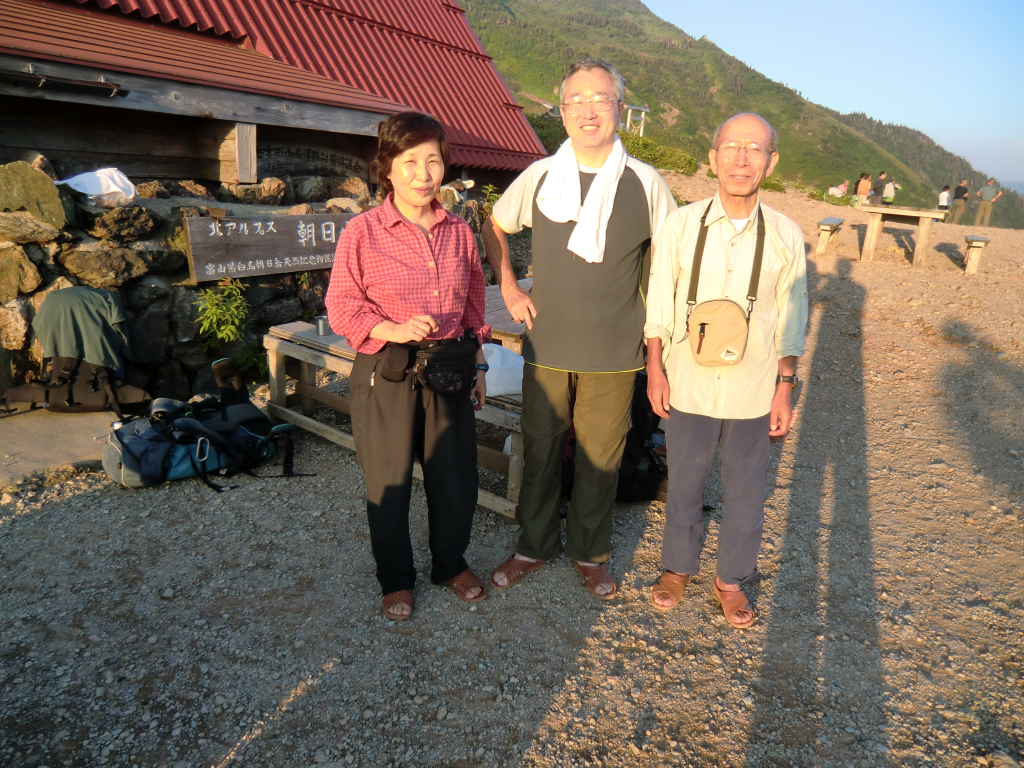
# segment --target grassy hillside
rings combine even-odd
[[[976,169],[964,158],[947,151],[922,132],[905,126],[883,123],[868,117],[862,113],[842,114],[830,112],[840,121],[856,130],[904,161],[936,190],[947,184],[954,188],[962,178],[968,178],[968,187],[972,192],[973,206],[977,204],[973,194],[989,179],[988,175]],[[1024,197],[1020,191],[1006,185],[1004,197],[993,207],[991,225],[996,226],[1024,229]],[[967,220],[973,222],[973,213],[968,213]]]
[[[557,88],[569,62],[587,55],[598,55],[613,61],[625,75],[630,103],[651,107],[648,135],[657,142],[689,152],[705,162],[713,131],[722,120],[739,111],[754,110],[769,119],[780,133],[780,162],[775,175],[818,189],[885,168],[903,183],[897,203],[934,205],[941,185],[932,180],[932,167],[915,163],[899,154],[900,146],[890,147],[788,88],[761,75],[704,38],[698,40],[655,16],[640,0],[590,0],[586,3],[561,0],[462,0],[469,19],[508,84],[528,111],[541,112],[540,101],[557,102]]]

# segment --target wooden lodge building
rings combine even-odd
[[[0,164],[17,158],[28,149],[42,152],[60,169],[63,158],[79,170],[115,166],[132,178],[199,179],[250,184],[270,175],[357,175],[367,180],[379,120],[408,107],[432,113],[448,126],[452,140],[452,173],[501,183],[546,153],[467,22],[464,12],[451,0],[0,0]]]

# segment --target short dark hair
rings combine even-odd
[[[378,129],[378,149],[370,168],[387,194],[393,192],[393,186],[387,176],[390,172],[394,158],[412,148],[431,141],[438,141],[446,173],[450,155],[450,145],[446,130],[442,124],[431,115],[416,111],[407,111],[391,115],[380,123]]]
[[[886,175],[886,171],[885,170],[881,170],[883,171],[880,171],[879,176]]]
[[[950,187],[949,185],[945,185],[943,188],[943,191],[947,191],[951,188]]]

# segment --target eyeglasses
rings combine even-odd
[[[587,103],[590,103],[595,113],[604,113],[612,110],[613,106],[618,100],[609,96],[601,95],[596,95],[591,99],[571,98],[561,105],[570,115],[578,115],[584,112]]]
[[[741,151],[745,153],[748,159],[759,161],[764,160],[774,152],[774,150],[754,142],[741,145],[735,142],[731,142],[720,146],[716,149],[717,158],[725,162],[734,160],[739,155]]]

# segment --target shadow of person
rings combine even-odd
[[[964,362],[949,362],[941,374],[944,390],[954,396],[946,399],[947,416],[959,427],[958,434],[966,443],[976,467],[995,483],[1009,486],[1018,493],[1024,493],[1022,459],[1008,452],[1012,449],[1019,449],[1024,441],[1024,431],[1019,416],[1024,412],[1024,370],[998,356],[1000,342],[961,322],[948,322],[942,329],[943,338],[951,345],[964,347],[970,355]]]
[[[864,391],[860,383],[863,364],[863,344],[859,326],[866,292],[850,278],[850,262],[839,260],[836,275],[819,274],[813,262],[808,261],[808,284],[813,300],[823,306],[811,318],[816,329],[811,364],[805,380],[788,505],[789,512],[780,549],[780,564],[772,584],[762,584],[762,613],[768,617],[760,680],[757,686],[746,756],[748,765],[770,765],[782,751],[786,764],[862,766],[885,764],[885,718],[881,701],[883,674],[878,645],[870,508],[868,501]]]
[[[945,255],[950,262],[959,269],[964,269],[966,258],[959,246],[955,243],[944,242],[933,246],[935,250]]]

